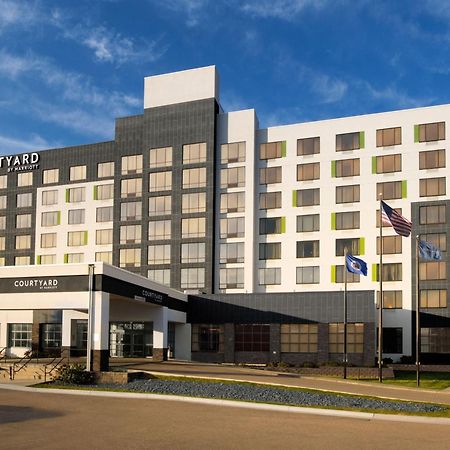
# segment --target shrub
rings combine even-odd
[[[83,385],[92,384],[95,382],[94,374],[90,372],[85,371],[85,367],[81,364],[71,364],[69,365],[65,365],[58,369],[56,374],[55,380],[65,384],[79,385]]]
[[[400,363],[403,364],[413,364],[415,363],[415,359],[413,356],[409,355],[402,355],[399,360]]]
[[[301,366],[304,368],[316,368],[317,366],[318,365],[313,362],[309,361],[305,361]]]
[[[387,364],[391,364],[393,363],[393,359],[388,357],[387,358],[383,358],[383,361],[382,359],[383,366],[386,366]]]
[[[320,365],[327,367],[338,367],[342,365],[340,362],[334,361],[327,361],[323,363]]]

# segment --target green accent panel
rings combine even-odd
[[[286,231],[286,217],[282,216],[284,217],[281,217],[281,233],[285,233]]]
[[[404,180],[402,182],[402,198],[407,198],[407,182],[408,181]]]
[[[332,230],[336,230],[336,213],[332,212],[334,213],[331,213],[331,228]]]
[[[336,161],[331,161],[331,177],[336,177]]]
[[[417,143],[419,142],[419,125],[414,125],[414,142]]]
[[[333,265],[331,267],[331,281],[332,283],[336,283],[336,267],[337,266]]]
[[[372,281],[378,281],[378,268],[379,264],[372,264]]]
[[[286,141],[282,141],[281,144],[281,157],[286,157]]]
[[[292,192],[292,196],[293,206],[296,207],[297,207],[297,190],[293,190]]]
[[[98,186],[94,186],[93,191],[93,199],[96,200],[98,199]]]
[[[377,172],[377,158],[376,156],[372,156],[372,174],[376,174]]]
[[[57,225],[60,225],[61,223],[61,211],[57,211]]]
[[[360,255],[364,255],[365,253],[365,238],[363,237],[359,239],[359,245]]]
[[[69,189],[66,189],[65,194],[65,199],[66,203],[69,203],[70,197],[70,193]]]
[[[362,131],[360,133],[360,149],[364,149],[365,147],[365,133],[366,132]]]
[[[39,265],[41,264],[41,255],[38,255],[36,258],[36,264]]]
[[[84,245],[87,245],[88,243],[88,231],[84,231]]]
[[[68,254],[66,254],[68,253],[64,254],[64,263],[67,264],[68,262]]]

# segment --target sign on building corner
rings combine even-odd
[[[8,156],[0,156],[0,168],[6,167],[8,172],[13,172],[33,170],[38,169],[39,167],[40,154],[35,152],[31,153],[26,153],[18,155]]]

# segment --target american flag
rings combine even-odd
[[[402,236],[407,237],[411,234],[412,223],[405,218],[388,205],[383,201],[381,201],[381,217],[382,223],[392,226],[397,234]]]

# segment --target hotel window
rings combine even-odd
[[[436,205],[434,206],[421,206],[419,209],[420,223],[421,225],[430,224],[446,224],[446,205]]]
[[[140,178],[137,178],[133,179],[122,179],[121,182],[121,198],[138,197],[142,196],[142,179]]]
[[[261,351],[268,352],[270,349],[270,325],[245,324],[243,325],[235,325],[235,352],[256,352]]]
[[[5,230],[6,228],[6,216],[0,216],[0,230]]]
[[[244,242],[236,242],[234,243],[220,243],[220,257],[219,261],[221,264],[230,263],[244,263],[244,253],[245,251],[244,246]]]
[[[0,239],[0,251],[4,251],[6,248],[6,238],[5,236],[1,236]]]
[[[261,268],[258,270],[259,278],[259,285],[280,285],[281,283],[281,268]]]
[[[181,286],[180,284],[181,289],[197,289],[205,287],[205,268],[185,268],[181,270]]]
[[[383,236],[383,254],[402,254],[402,236],[395,235],[393,236]],[[381,238],[377,237],[377,254],[380,255],[380,239]]]
[[[380,226],[380,209],[376,210],[376,227],[379,228]],[[402,208],[391,208],[399,214],[402,215]],[[391,227],[391,225],[386,223],[382,223],[382,226],[385,227]]]
[[[66,258],[67,263],[72,264],[79,263],[83,263],[84,261],[84,254],[82,253],[70,253],[66,254]]]
[[[364,347],[364,324],[360,323],[349,323],[347,326],[347,349],[348,353],[363,353]],[[344,349],[344,323],[329,323],[329,353],[343,353]]]
[[[206,156],[206,143],[198,143],[183,145],[183,164],[189,164],[206,162],[207,157]]]
[[[300,156],[316,154],[320,153],[320,137],[311,137],[313,138],[309,138],[299,139],[297,141],[297,155]]]
[[[8,347],[15,347],[30,348],[32,344],[32,323],[8,323]]]
[[[319,257],[320,253],[319,252],[319,241],[317,240],[313,240],[311,241],[297,241],[296,246],[296,257],[299,258],[304,258]]]
[[[393,182],[387,182],[377,183],[376,188],[376,200],[380,199],[378,198],[380,193],[383,200],[398,199],[402,199],[402,181],[395,181]]]
[[[58,183],[59,181],[59,169],[56,168],[54,169],[43,170],[43,184],[47,184]]]
[[[75,231],[71,232],[67,232],[67,246],[82,246],[87,245],[88,232],[86,231]]]
[[[260,243],[259,246],[259,259],[262,260],[281,259],[281,243]]]
[[[224,349],[224,325],[204,324],[192,324],[192,351],[197,352],[199,351],[206,352],[223,353]]]
[[[446,280],[447,276],[446,271],[446,261],[440,261],[438,262],[421,262],[419,265],[419,280]]]
[[[318,324],[281,324],[281,352],[286,353],[317,353],[318,349]]]
[[[281,208],[282,202],[282,193],[280,192],[268,192],[266,193],[260,193],[260,199],[259,197],[260,203],[260,209],[265,209],[263,210]]]
[[[17,266],[21,266],[30,265],[31,261],[31,257],[29,256],[16,256],[14,259],[14,265]]]
[[[161,245],[154,245],[148,246],[148,265],[165,264],[170,264],[171,252],[170,244],[163,244]]]
[[[42,194],[42,205],[45,206],[53,205],[58,203],[58,191],[56,190],[50,190],[48,191],[43,191]]]
[[[383,290],[383,309],[402,309],[402,290]],[[379,307],[380,301],[380,293],[378,290],[377,295],[377,308]]]
[[[152,168],[168,167],[172,166],[172,147],[164,147],[162,148],[158,148],[150,149],[149,154],[149,167]]]
[[[279,158],[283,157],[282,156],[282,142],[280,141],[281,142],[264,143],[260,145],[260,159],[263,160]]]
[[[57,234],[55,233],[43,233],[45,234],[41,234],[41,238],[40,245],[41,248],[55,248],[57,245]]]
[[[438,178],[434,178],[420,179],[420,197],[434,196],[445,195],[446,193],[446,177],[442,177]]]
[[[25,193],[21,194],[17,194],[17,208],[26,207],[32,207],[32,193]]]
[[[181,263],[198,263],[205,262],[205,243],[187,243],[181,245]]]
[[[7,175],[1,175],[0,178],[0,189],[6,189],[7,187]]]
[[[150,221],[148,225],[148,240],[162,240],[171,238],[171,220],[161,220],[157,221]]]
[[[94,187],[94,192],[96,192],[96,199],[99,200],[106,200],[113,199],[114,197],[114,184],[106,184],[104,185],[99,185]]]
[[[320,284],[320,266],[304,266],[302,267],[296,267],[296,284]]]
[[[132,248],[130,249],[120,249],[119,256],[119,267],[140,267],[141,263],[141,248]]]
[[[430,289],[428,290],[420,290],[420,308],[447,308],[447,289]]]
[[[320,162],[317,162],[313,163],[301,164],[297,165],[297,181],[302,181],[315,180],[320,178]]]
[[[154,192],[168,190],[172,189],[172,171],[164,171],[162,172],[155,172],[149,174],[149,192]]]
[[[32,215],[30,214],[18,214],[20,215],[16,215],[16,227],[17,229],[26,228],[30,228],[32,224]]]
[[[445,140],[445,122],[434,123],[422,124],[418,125],[418,142],[428,142],[441,140]]]
[[[6,209],[7,205],[7,197],[6,195],[2,195],[1,197],[0,195],[0,209]]]
[[[439,150],[425,151],[419,152],[419,169],[426,169],[445,168],[446,164],[445,159],[445,152],[444,148]]]
[[[128,225],[124,226],[120,226],[120,244],[136,244],[141,243],[141,225]]]
[[[97,223],[114,221],[113,220],[113,209],[113,206],[103,207],[96,208],[96,221]]]
[[[121,208],[120,219],[121,221],[136,220],[141,220],[142,218],[142,204],[139,200],[139,202],[125,202],[121,203]]]
[[[296,206],[299,207],[311,206],[320,204],[320,188],[315,188],[313,189],[305,189],[296,191]]]
[[[446,237],[447,237],[446,233],[428,233],[426,234],[421,234],[420,237],[421,240],[426,241],[431,243],[441,250],[443,252],[447,251],[447,241]]]
[[[70,181],[86,180],[86,165],[81,165],[79,166],[74,166],[70,167],[70,172],[69,177]]]
[[[98,178],[102,178],[113,177],[114,175],[114,170],[115,166],[114,162],[104,162],[102,163],[98,163],[97,168],[97,174]]]
[[[244,268],[221,268],[219,274],[219,289],[242,289],[244,286]]]
[[[182,238],[196,238],[205,236],[205,227],[206,219],[203,217],[200,218],[192,218],[182,219],[181,224],[182,231],[181,229]]]
[[[450,353],[450,328],[437,327],[435,328],[421,328],[421,352],[426,353]]]
[[[307,215],[297,216],[296,221],[296,232],[311,232],[320,230],[320,218],[319,214],[311,214]]]
[[[31,235],[18,235],[16,236],[15,237],[15,248],[16,250],[29,249],[31,248]]]
[[[336,187],[336,204],[345,203],[360,202],[360,185],[351,185],[349,186],[340,186]]]
[[[335,268],[335,283],[344,283],[345,272],[347,276],[347,282],[350,283],[359,283],[360,281],[360,275],[355,273],[353,273],[346,271],[346,267],[343,265],[336,265]]]
[[[112,244],[113,240],[113,229],[99,229],[101,230],[96,230],[96,245],[107,245]]]
[[[68,191],[67,198],[67,202],[72,203],[84,202],[85,200],[85,187],[78,187],[76,188],[71,188],[66,190],[67,193]]]
[[[143,167],[143,155],[142,154],[138,155],[123,156],[121,159],[121,175],[134,174],[141,174]]]
[[[224,238],[245,237],[245,217],[238,217],[235,218],[220,219],[220,238]]]
[[[221,194],[220,199],[220,213],[245,212],[245,192],[236,192],[234,193],[227,193]]]
[[[206,192],[200,192],[198,193],[194,193],[182,194],[182,213],[191,213],[206,212]]]
[[[78,209],[74,210],[69,210],[68,213],[68,223],[69,225],[80,224],[84,224],[85,222],[85,210],[83,209]]]
[[[402,263],[383,263],[383,282],[387,282],[402,281]],[[377,264],[376,281],[379,281],[379,264]]]
[[[183,169],[182,178],[182,189],[191,188],[197,188],[206,187],[206,167],[201,168],[187,169]]]
[[[221,164],[240,162],[245,162],[245,142],[241,142],[237,143],[221,144]]]
[[[28,172],[24,173],[19,173],[17,176],[17,186],[19,187],[32,186],[33,184],[33,172]]]
[[[336,244],[335,242],[336,250],[336,256],[344,256],[344,251],[346,247],[349,254],[354,255],[360,255],[360,242],[361,242],[359,238],[346,238],[342,239],[336,239]]]
[[[112,264],[112,252],[110,251],[107,251],[103,252],[96,252],[95,255],[95,261],[97,262],[101,262],[109,264]]]
[[[393,128],[379,129],[376,132],[376,147],[386,147],[390,146],[399,145],[402,143],[402,132],[401,127],[397,127]]]
[[[149,216],[168,215],[172,213],[171,206],[171,196],[160,196],[156,197],[149,197]]]
[[[375,157],[375,170],[377,174],[386,173],[390,173],[397,172],[402,170],[402,163],[401,154],[397,154],[393,155],[389,155],[379,156]]]
[[[259,234],[262,235],[274,234],[278,234],[282,232],[282,218],[280,217],[277,217],[273,218],[260,218],[259,227]]]
[[[281,183],[282,179],[282,167],[276,166],[278,167],[271,167],[261,168],[260,171],[260,184],[270,184]]]
[[[43,212],[41,215],[41,226],[45,227],[50,226],[55,226],[60,224],[60,212],[58,211],[53,211],[49,212]]]
[[[354,211],[352,212],[346,212],[336,213],[335,218],[335,230],[357,229],[361,228],[360,227],[360,211]]]
[[[50,323],[46,324],[41,324],[41,330],[40,330],[42,341],[43,347],[47,349],[50,348],[60,348],[62,340],[62,324],[58,323]]]
[[[147,273],[147,278],[150,280],[155,282],[166,286],[170,286],[170,269],[149,269]]]
[[[227,168],[221,169],[221,188],[225,188],[244,187],[245,185],[245,167],[236,167],[232,168]]]
[[[352,133],[348,133],[336,135],[336,151],[343,151],[361,149],[361,144],[360,140],[361,132],[354,132]]]
[[[336,161],[335,169],[336,177],[341,177],[360,176],[360,158],[356,158],[352,159],[340,160]]]
[[[55,264],[56,264],[56,256],[55,254],[52,254],[48,255],[40,255],[38,264],[44,265]]]

